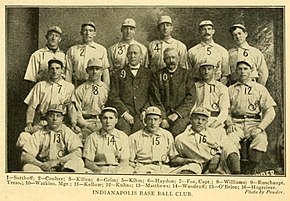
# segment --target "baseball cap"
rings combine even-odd
[[[151,106],[147,108],[145,112],[145,116],[150,115],[148,114],[153,114],[161,116],[161,111],[158,107],[152,106]]]
[[[238,65],[243,63],[244,64],[250,67],[251,68],[253,68],[253,64],[248,60],[244,59],[245,60],[239,60],[237,61],[237,65],[235,66],[239,66]]]
[[[87,66],[88,67],[98,67],[102,68],[102,61],[100,59],[96,58],[92,58],[88,61]]]
[[[205,21],[201,21],[199,25],[199,27],[207,25],[215,26],[214,25],[212,22],[213,21],[207,20],[203,20]]]
[[[65,106],[60,104],[53,104],[49,106],[47,112],[59,112],[57,113],[65,114]]]
[[[53,26],[49,27],[49,29],[47,31],[47,33],[53,31],[58,33],[62,35],[62,31],[61,28],[60,28],[57,26]]]
[[[158,24],[167,23],[173,24],[172,23],[172,21],[170,17],[168,16],[160,16],[158,20]]]
[[[246,31],[246,29],[244,25],[242,24],[233,24],[230,28],[229,30],[230,34],[235,28],[239,28],[242,29],[245,33]]]
[[[84,23],[81,25],[81,29],[82,29],[86,26],[88,25],[94,28],[95,29],[96,29],[96,25],[92,22],[86,22],[88,23]]]
[[[58,59],[52,59],[48,61],[48,66],[51,66],[52,63],[56,63],[59,64],[63,69],[64,65],[64,61],[62,61]]]
[[[101,112],[101,114],[104,114],[105,112],[110,111],[116,114],[117,117],[118,115],[118,114],[117,110],[113,107],[104,107]]]
[[[210,112],[206,109],[202,107],[197,107],[197,109],[196,107],[192,113],[193,114],[200,114],[205,116],[210,117]]]
[[[208,58],[204,60],[199,66],[199,67],[206,66],[210,66],[217,67],[217,61],[213,59],[208,59]]]
[[[127,26],[136,27],[136,23],[134,19],[130,18],[126,18],[122,23],[122,26]]]

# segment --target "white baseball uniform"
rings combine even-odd
[[[213,60],[217,61],[217,69],[215,75],[215,79],[218,80],[223,76],[227,76],[230,74],[230,70],[228,62],[229,58],[228,52],[225,48],[218,44],[213,41],[209,44],[208,45],[201,41],[201,42],[188,50],[188,62],[189,68],[193,70],[193,75],[198,78],[200,77],[199,72],[199,65],[203,63],[209,58]]]
[[[93,43],[89,45],[83,44],[75,45],[69,48],[66,55],[66,70],[67,68],[66,75],[66,80],[70,82],[72,82],[72,80],[79,80],[83,82],[87,80],[88,79],[88,75],[86,71],[87,64],[90,59],[93,58],[97,58],[101,60],[103,69],[109,68],[109,64],[107,56],[107,52],[105,48],[101,45],[94,42],[95,43]]]
[[[56,59],[62,61],[65,66],[65,53],[58,48],[55,53],[47,47],[45,47],[36,51],[31,55],[27,68],[24,79],[27,80],[35,82],[42,81],[47,79],[48,65],[48,61],[52,59]]]
[[[238,61],[242,61],[246,60],[252,64],[253,70],[251,77],[258,78],[258,83],[265,85],[267,81],[268,77],[268,69],[264,56],[261,51],[256,48],[251,46],[246,42],[240,47],[236,47],[229,50],[229,63],[232,74],[232,80],[237,81],[238,79],[236,72],[236,66]]]

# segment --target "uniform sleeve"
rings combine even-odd
[[[147,68],[149,66],[149,62],[148,51],[146,47],[144,47],[143,50],[143,60],[142,65]]]
[[[104,47],[104,53],[102,61],[103,63],[103,68],[106,69],[110,67],[109,61],[108,60],[108,56],[107,51]]]
[[[257,58],[257,66],[256,66],[258,73],[259,77],[258,79],[258,83],[259,83],[265,86],[266,83],[268,78],[269,74],[268,68],[263,54],[260,51],[259,54]]]
[[[183,149],[181,141],[180,142],[180,138],[178,135],[175,139],[175,143],[174,144],[177,152],[179,156],[184,157],[185,157],[182,152]]]
[[[72,47],[70,48],[69,49],[66,54],[65,61],[66,59],[66,70],[65,74],[66,78],[66,81],[71,82],[72,82],[73,66],[73,49]]]
[[[180,55],[180,62],[179,62],[181,67],[186,68],[184,69],[189,69],[187,59],[187,50],[186,46],[182,43],[180,45],[180,51],[179,49]]]
[[[83,157],[91,161],[94,161],[95,159],[97,148],[94,139],[94,135],[96,134],[92,133],[94,134],[89,135],[86,140],[84,146],[83,153]]]
[[[108,106],[115,107],[120,115],[121,115],[125,112],[129,110],[121,99],[120,94],[119,77],[119,70],[112,75],[112,79],[111,88],[109,92],[109,95],[108,100],[106,104]]]
[[[157,72],[155,73],[153,73],[152,81],[150,86],[149,95],[149,101],[150,105],[158,107],[161,111],[162,113],[162,117],[165,118],[166,118],[166,113],[163,103],[162,105],[161,96],[159,85],[159,73]]]
[[[129,145],[129,140],[128,136],[124,133],[123,142],[121,154],[121,160],[129,160],[130,156]]]
[[[186,95],[182,103],[176,110],[176,112],[180,115],[184,117],[189,115],[190,112],[196,101],[196,88],[195,83],[193,78],[189,72],[190,71],[186,72]]]
[[[174,158],[177,154],[178,156],[178,153],[176,149],[173,137],[171,133],[168,133],[168,138],[169,148],[168,153],[170,160]]]
[[[228,76],[231,72],[230,73],[229,60],[229,54],[227,50],[225,49],[223,49],[221,53],[222,53],[221,69],[222,75],[224,77]]]
[[[111,46],[110,48],[109,46],[107,53],[108,51],[108,60],[110,68],[110,71],[113,71],[115,68],[113,62],[113,46]]]
[[[268,91],[264,86],[263,89],[261,91],[261,98],[260,102],[262,111],[264,111],[271,107],[276,106],[276,104],[272,97],[271,96]]]
[[[131,162],[135,162],[136,157],[137,153],[137,147],[136,140],[133,136],[132,134],[130,137],[129,135],[129,148],[130,154],[129,161]]]
[[[22,150],[26,152],[34,157],[38,157],[37,156],[40,150],[41,139],[40,138],[39,131],[37,132],[33,134],[32,134],[30,138],[27,138],[27,139],[22,148]]]
[[[37,54],[36,52],[32,54],[29,61],[26,71],[24,78],[26,80],[32,81],[33,82],[37,82],[37,76],[39,69],[40,62],[38,56],[37,58]]]
[[[79,135],[75,134],[72,130],[69,129],[71,128],[65,127],[66,128],[65,135],[65,144],[69,153],[70,153],[78,149],[78,148],[82,148],[83,146],[80,138]]]
[[[222,92],[220,97],[219,102],[220,113],[216,119],[218,122],[223,123],[225,122],[228,116],[228,114],[230,106],[230,101],[229,97],[228,88],[225,86],[221,88],[221,92]]]
[[[38,82],[32,89],[28,95],[25,99],[24,102],[28,105],[32,107],[34,109],[36,109],[39,104],[40,104],[41,88],[41,82]]]

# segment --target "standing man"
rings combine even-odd
[[[82,44],[72,46],[68,50],[66,56],[67,67],[66,76],[66,80],[73,83],[77,87],[86,81],[88,77],[86,70],[85,71],[89,59],[93,58],[97,58],[101,60],[103,69],[103,75],[102,80],[109,86],[110,86],[109,65],[106,49],[101,45],[94,42],[94,38],[96,37],[96,25],[92,22],[88,22],[81,25],[81,29],[80,33],[82,37]]]
[[[237,46],[229,50],[229,61],[231,72],[232,72],[231,77],[231,83],[234,84],[238,79],[236,68],[237,61],[247,60],[248,61],[253,64],[253,71],[251,77],[257,81],[259,83],[265,86],[265,85],[267,81],[269,72],[268,73],[268,68],[265,61],[264,55],[256,48],[249,45],[246,40],[248,35],[248,33],[244,25],[240,24],[234,24],[234,25],[230,27],[229,31],[233,38]]]
[[[196,94],[194,81],[189,71],[185,69],[178,67],[179,61],[179,55],[177,50],[173,48],[168,48],[164,50],[164,60],[166,67],[156,72],[154,75],[151,87],[150,96],[150,104],[161,108],[163,120],[160,127],[169,129],[174,137],[178,134],[182,132],[186,127],[189,122],[189,115],[191,110],[195,103],[196,99]]]
[[[142,50],[142,56],[143,54],[141,65],[145,67],[149,66],[148,65],[148,57],[147,48],[142,44],[135,40],[134,41],[134,37],[136,30],[136,22],[131,18],[126,18],[122,23],[121,29],[122,35],[122,40],[119,42],[115,44],[108,49],[108,56],[110,67],[110,71],[115,71],[122,68],[126,65],[128,64],[127,57],[126,58],[128,46],[132,44],[136,44],[140,46]]]
[[[73,122],[77,122],[77,124],[82,130],[83,140],[85,140],[88,135],[100,129],[101,127],[101,123],[99,118],[99,114],[101,114],[102,109],[107,101],[109,90],[108,86],[103,82],[101,81],[102,69],[102,60],[98,59],[89,59],[86,70],[89,76],[88,80],[77,88],[75,91],[74,96],[76,104],[77,114],[76,118],[78,119]]]
[[[83,146],[78,136],[71,130],[63,124],[64,115],[65,113],[64,109],[62,105],[50,105],[47,111],[46,116],[47,125],[39,130],[33,133],[30,137],[26,139],[22,146],[22,151],[21,160],[24,165],[23,167],[23,171],[36,172],[85,172],[83,160],[81,159]]]
[[[189,158],[193,160],[192,163],[187,164],[179,170],[185,170],[194,174],[208,173],[231,174],[239,174],[240,172],[239,150],[237,148],[228,136],[223,132],[221,133],[216,130],[212,128],[207,128],[208,118],[210,117],[210,113],[206,109],[202,107],[198,107],[191,113],[191,127],[188,128],[182,133],[176,137],[175,142],[176,148],[180,156],[184,158]]]
[[[196,107],[203,107],[209,111],[210,115],[208,125],[209,128],[219,129],[219,132],[225,132],[224,125],[225,121],[227,120],[230,103],[229,99],[228,88],[219,81],[215,80],[214,76],[217,69],[217,62],[214,60],[208,60],[205,62],[200,64],[199,71],[201,80],[195,83],[196,89],[196,99],[197,97]]]
[[[30,133],[34,133],[35,129],[39,129],[38,125],[41,127],[46,125],[45,117],[49,106],[53,104],[62,105],[66,108],[65,113],[67,113],[67,109],[70,109],[71,103],[71,98],[74,92],[74,85],[66,81],[62,77],[62,75],[64,68],[62,61],[58,60],[49,60],[48,65],[48,74],[49,76],[48,80],[38,82],[32,89],[24,101],[28,106],[26,116],[26,126],[25,131]]]
[[[239,78],[239,81],[229,87],[230,105],[230,115],[226,123],[228,127],[227,132],[229,137],[233,140],[236,145],[240,148],[239,142],[244,139],[246,139],[250,142],[249,151],[249,162],[248,167],[245,167],[246,173],[251,174],[255,174],[255,169],[262,159],[263,153],[267,152],[267,143],[268,145],[267,136],[265,129],[268,127],[275,117],[275,112],[274,107],[276,104],[266,88],[262,85],[252,80],[251,76],[254,68],[249,62],[244,60],[242,61],[238,61],[236,68],[237,74]]]
[[[220,45],[215,43],[213,39],[214,33],[215,33],[214,24],[209,20],[205,20],[199,23],[199,33],[201,37],[201,42],[193,47],[188,51],[188,63],[190,67],[189,68],[193,70],[194,76],[195,78],[199,78],[199,65],[209,58],[211,58],[217,61],[217,69],[215,73],[215,79],[220,81],[221,83],[226,84],[228,80],[227,77],[230,73],[229,65],[228,63],[229,57],[228,53],[226,49]]]
[[[94,172],[107,173],[132,173],[132,168],[129,168],[129,145],[128,136],[123,132],[115,128],[115,126],[118,121],[118,114],[116,109],[111,107],[105,107],[102,111],[100,117],[102,125],[101,130],[91,134],[86,140],[84,147],[83,156],[85,159],[85,166]]]
[[[141,47],[135,44],[133,44],[128,47],[127,56],[128,60],[128,64],[122,69],[120,69],[113,74],[111,88],[109,94],[109,99],[106,105],[108,106],[115,107],[119,113],[120,117],[116,127],[117,128],[123,131],[128,135],[130,135],[143,127],[143,120],[145,115],[145,111],[149,104],[148,95],[149,97],[149,88],[151,81],[152,74],[150,69],[146,68],[141,65],[142,57],[143,57]]]
[[[165,49],[169,48],[173,48],[177,50],[180,59],[178,65],[183,68],[188,69],[187,61],[186,57],[187,53],[187,49],[185,45],[181,42],[173,38],[172,39],[171,33],[173,29],[172,21],[170,17],[168,16],[161,16],[158,20],[158,25],[157,27],[160,34],[160,39],[151,42],[150,41],[148,50],[149,52],[149,66],[152,70],[154,72],[165,67],[166,66],[164,62],[164,56],[163,54]]]
[[[61,41],[62,34],[62,30],[57,26],[52,26],[47,30],[46,39],[47,40],[46,47],[40,49],[36,51],[31,55],[27,68],[24,79],[27,80],[34,82],[42,81],[47,79],[48,67],[48,61],[52,59],[56,59],[62,61],[64,65],[65,63],[65,56],[64,52],[59,49],[59,44]]]

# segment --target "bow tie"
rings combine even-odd
[[[139,70],[139,68],[137,67],[132,67],[129,69],[134,70]]]

